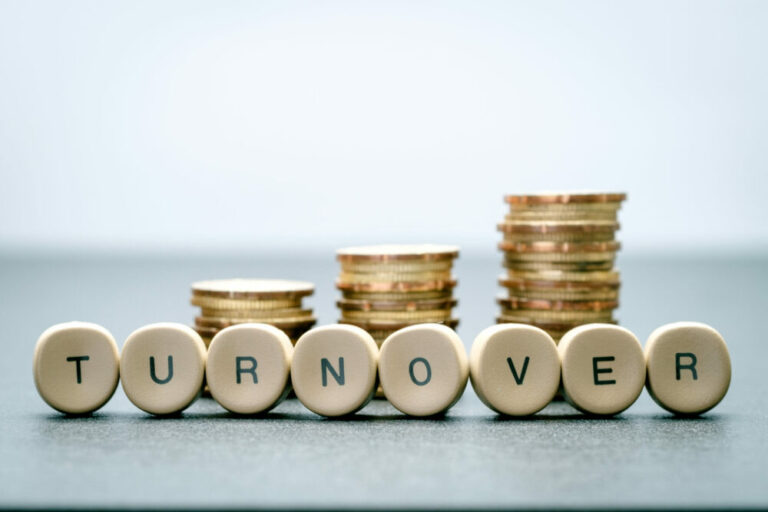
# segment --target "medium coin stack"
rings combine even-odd
[[[337,302],[341,315],[340,322],[358,326],[368,331],[380,346],[391,333],[410,325],[422,323],[440,323],[455,328],[459,323],[451,313],[457,302],[453,297],[453,290],[457,283],[452,274],[453,261],[458,255],[458,247],[441,245],[377,245],[345,248],[337,251],[337,259],[342,267],[336,286],[342,293],[342,299]]]
[[[504,235],[498,247],[503,251],[505,272],[499,279],[499,284],[507,290],[507,295],[496,299],[502,310],[497,323],[526,323],[544,329],[557,341],[571,328],[588,323],[617,323],[612,313],[618,306],[620,279],[618,270],[614,267],[616,254],[621,245],[614,237],[618,229],[617,214],[626,193],[554,193],[538,195],[509,195],[504,198],[511,208],[498,228]]]
[[[190,303],[201,308],[200,315],[195,318],[195,329],[201,335],[207,347],[217,332],[229,326],[244,323],[264,323],[272,325],[284,331],[294,343],[301,335],[312,327],[316,322],[312,309],[304,309],[301,299],[314,293],[314,284],[307,282],[270,279],[224,279],[197,282],[192,284],[192,295]]]

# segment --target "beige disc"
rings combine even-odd
[[[455,331],[444,325],[434,324],[420,324],[401,329],[389,336],[382,345],[379,361],[379,374],[384,394],[391,404],[403,413],[413,416],[429,416],[444,412],[459,400],[465,389],[468,376],[468,364],[466,352],[461,340]]]
[[[376,388],[378,349],[374,340],[365,330],[354,326],[337,324],[318,327],[302,335],[295,345],[291,371],[291,380],[297,397],[306,407],[317,414],[330,417],[342,416],[354,413],[366,405],[373,396]]]
[[[563,336],[558,345],[562,367],[562,381],[566,399],[575,407],[587,413],[599,415],[613,415],[622,412],[635,402],[642,391],[646,372],[645,359],[641,345],[633,333],[622,327],[606,324],[590,324],[574,328]]]
[[[124,343],[120,359],[120,369],[123,390],[134,405],[148,413],[158,415],[165,415],[179,412],[191,405],[201,392],[203,383],[206,359],[206,348],[200,336],[189,327],[174,323],[157,323],[145,326],[133,332]]]
[[[515,416],[525,416],[533,414],[544,408],[556,395],[560,381],[560,361],[556,345],[551,337],[541,329],[523,324],[502,324],[486,328],[476,337],[471,348],[469,361],[471,382],[479,398],[489,407],[499,413]]]
[[[659,327],[650,336],[645,347],[647,370],[646,386],[653,399],[663,408],[676,414],[691,415],[701,414],[715,407],[725,396],[729,388],[731,377],[731,363],[727,345],[719,332],[705,324],[693,322],[677,322]]]
[[[430,261],[452,259],[458,257],[460,247],[451,245],[422,244],[404,245],[385,244],[381,245],[361,246],[344,248],[337,251],[337,260],[344,262],[368,262],[409,261],[413,260]]]
[[[69,322],[52,326],[42,333],[35,347],[33,368],[35,384],[40,395],[46,403],[58,411],[69,414],[87,414],[101,408],[112,396],[117,386],[119,378],[119,355],[117,345],[112,335],[104,328],[96,324],[81,322]]]
[[[314,293],[314,286],[311,282],[274,279],[248,279],[237,278],[233,279],[227,279],[200,281],[192,284],[192,296],[224,298],[229,299],[274,299],[303,297]]]
[[[213,398],[225,408],[232,412],[240,414],[256,414],[270,410],[280,403],[287,395],[290,390],[288,383],[293,347],[290,339],[284,332],[271,325],[254,323],[228,327],[217,333],[210,344],[206,366],[206,380]]]

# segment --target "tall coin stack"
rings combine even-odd
[[[196,282],[192,284],[192,295],[190,303],[201,308],[200,315],[195,318],[195,328],[208,346],[215,333],[229,326],[244,323],[264,323],[272,325],[284,331],[291,339],[294,344],[299,337],[316,323],[312,309],[303,309],[302,299],[314,293],[314,284],[307,282],[270,279],[225,279]]]
[[[345,248],[337,251],[337,259],[341,265],[341,272],[337,281],[337,287],[342,293],[342,299],[337,302],[341,315],[340,323],[356,325],[368,331],[380,346],[389,335],[397,330],[410,325],[422,323],[440,323],[455,328],[459,321],[453,317],[452,311],[458,302],[453,298],[453,290],[457,283],[452,274],[453,261],[458,255],[458,247],[439,245],[376,245],[370,246]]]
[[[612,313],[618,306],[620,279],[618,270],[614,267],[616,254],[621,245],[614,237],[619,227],[617,215],[626,193],[558,193],[537,195],[509,195],[504,198],[511,208],[498,228],[504,235],[498,247],[503,251],[505,272],[499,279],[499,283],[508,293],[497,298],[502,312],[496,320],[500,323],[525,323],[539,327],[546,331],[557,341],[571,328],[588,323],[617,323]]]

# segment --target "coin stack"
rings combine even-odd
[[[370,246],[345,248],[337,251],[337,259],[341,265],[341,272],[337,281],[337,287],[342,293],[342,299],[337,302],[341,315],[340,323],[356,325],[368,331],[380,346],[389,335],[397,330],[410,325],[422,323],[440,323],[455,328],[459,321],[453,317],[452,310],[458,302],[453,298],[453,290],[457,283],[452,274],[453,261],[458,255],[458,247],[439,245],[376,245]]]
[[[316,322],[312,309],[303,309],[302,299],[314,293],[314,284],[307,282],[270,279],[224,279],[197,282],[192,284],[192,295],[190,303],[201,308],[201,314],[195,318],[195,329],[201,335],[207,347],[217,332],[229,326],[244,323],[264,323],[272,325],[284,331],[294,343],[301,335],[312,327]]]
[[[557,341],[571,328],[588,323],[617,323],[612,313],[618,306],[620,279],[618,270],[614,267],[616,254],[621,245],[614,237],[618,229],[617,214],[626,193],[553,193],[538,195],[511,195],[504,197],[511,209],[497,228],[504,234],[499,246],[504,253],[504,266],[507,272],[499,278],[499,284],[507,290],[506,296],[500,296],[497,301],[501,307],[501,314],[496,320],[500,323],[526,323],[542,328]]]

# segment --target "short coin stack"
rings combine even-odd
[[[504,266],[508,272],[499,278],[499,284],[507,290],[507,295],[499,297],[497,301],[502,308],[497,323],[526,323],[542,328],[557,341],[571,328],[587,323],[614,323],[613,310],[618,307],[620,281],[618,271],[614,268],[615,256],[621,245],[614,238],[619,226],[616,215],[626,195],[621,193],[555,193],[538,195],[509,195],[504,198],[511,208],[498,228],[504,235],[499,247],[504,253]]]
[[[358,326],[368,331],[374,338],[379,346],[392,333],[406,326],[422,323],[441,323],[455,329],[459,321],[453,317],[452,310],[457,302],[453,297],[453,290],[457,283],[452,274],[453,261],[458,255],[458,247],[439,245],[376,245],[370,246],[345,248],[337,251],[337,258],[341,265],[341,272],[337,281],[337,287],[342,293],[343,298],[336,303],[342,313],[340,322]]]
[[[195,318],[195,329],[201,335],[207,347],[215,334],[228,326],[244,323],[263,323],[272,325],[284,331],[294,342],[317,322],[312,310],[303,308],[301,299],[314,293],[314,284],[307,282],[270,279],[224,279],[197,282],[192,284],[191,304],[201,308],[201,314]]]

